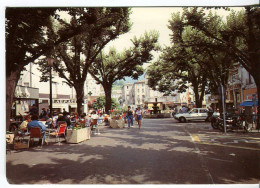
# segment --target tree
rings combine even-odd
[[[143,69],[142,67],[143,63],[149,62],[153,56],[151,52],[154,50],[158,50],[158,46],[157,42],[158,38],[158,33],[154,32],[149,32],[151,33],[146,33],[138,39],[135,36],[132,40],[134,46],[128,49],[121,53],[118,53],[115,48],[111,48],[108,54],[103,55],[100,53],[95,62],[90,68],[89,72],[93,78],[97,81],[97,83],[102,85],[104,89],[106,98],[105,110],[108,114],[111,109],[111,100],[112,88],[113,84],[118,80],[124,79],[127,76],[136,79],[143,74]]]
[[[251,74],[255,81],[257,87],[258,97],[258,101],[260,101],[260,62],[259,64],[260,58],[260,8],[252,6],[247,6],[242,10],[238,12],[232,11],[230,15],[228,16],[225,24],[221,29],[217,31],[211,30],[211,19],[205,15],[205,9],[194,8],[189,10],[187,8],[184,13],[187,20],[186,24],[196,28],[207,36],[215,41],[215,43],[229,51],[235,57],[238,62],[242,64],[245,69]],[[258,117],[260,117],[260,107],[258,104]],[[260,127],[260,118],[258,118],[258,127]],[[215,15],[212,19],[219,16]]]
[[[74,87],[76,91],[77,103],[77,110],[78,114],[82,114],[83,110],[84,92],[84,84],[87,76],[88,70],[91,65],[95,60],[96,63],[96,58],[100,51],[105,47],[107,43],[116,38],[121,34],[128,32],[130,28],[129,18],[130,10],[129,8],[89,8],[95,11],[97,20],[95,24],[90,24],[84,28],[84,33],[77,35],[73,37],[69,40],[61,43],[53,50],[53,57],[56,57],[56,62],[53,66],[54,70],[58,72],[60,77],[65,79],[68,85]],[[82,22],[77,19],[77,10],[71,20],[70,24],[72,27],[76,27]],[[46,66],[46,62],[43,62],[44,66],[42,71],[43,73]],[[89,10],[88,9],[84,9],[84,12]],[[56,29],[54,27],[53,31]],[[50,38],[53,36],[51,34]]]
[[[106,103],[106,98],[102,96],[103,97],[98,97],[93,104],[93,108],[97,110],[100,109],[104,108]],[[116,109],[120,106],[119,105],[115,98],[112,98],[111,103],[112,109]]]
[[[96,20],[94,15],[92,11],[88,12],[84,14],[79,14],[78,16],[81,21],[81,24],[73,28],[68,26],[63,28],[60,28],[57,32],[58,34],[56,38],[49,39],[45,36],[52,31],[48,29],[51,28],[53,19],[56,20],[61,20],[60,18],[59,11],[66,11],[69,13],[74,9],[68,8],[6,8],[6,20],[5,24],[6,30],[6,96],[6,127],[8,128],[10,121],[11,113],[11,109],[14,97],[15,88],[20,77],[20,73],[24,70],[24,66],[25,66],[31,62],[33,62],[42,55],[46,53],[56,45],[63,41],[64,41],[76,34],[81,33],[85,25],[90,23],[94,24]]]
[[[106,101],[105,97],[98,97],[93,104],[93,108],[97,110],[100,109],[104,108],[105,106],[105,99]]]

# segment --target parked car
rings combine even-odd
[[[174,118],[178,120],[180,122],[184,122],[194,120],[202,120],[206,121],[208,117],[208,110],[205,108],[195,108],[186,113],[181,113],[175,114]]]

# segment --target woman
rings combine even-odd
[[[140,130],[141,126],[142,114],[142,110],[141,112],[140,108],[139,106],[136,112],[137,120],[139,128]]]
[[[19,131],[26,132],[27,132],[27,126],[30,121],[31,123],[31,117],[29,114],[26,118],[25,116],[25,121],[22,122],[19,128],[21,130]]]

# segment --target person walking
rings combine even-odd
[[[130,106],[128,106],[127,116],[128,124],[128,128],[130,128],[130,123],[133,127],[133,111],[132,111]]]
[[[140,130],[141,126],[142,116],[142,112],[140,108],[139,106],[136,112],[137,120],[139,128]]]

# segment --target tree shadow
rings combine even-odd
[[[238,153],[232,148],[228,148],[206,145],[199,145],[199,152],[195,147],[188,134],[183,132],[184,127],[178,124],[163,125],[162,127],[153,126],[159,122],[150,123],[148,122],[147,129],[104,129],[102,134],[82,143],[76,144],[63,144],[60,146],[55,143],[53,143],[40,149],[36,148],[31,148],[23,152],[19,151],[13,155],[9,155],[6,164],[7,180],[12,184],[100,184],[210,184],[215,183],[219,184],[248,182],[257,183],[260,178],[258,172],[260,166],[255,166],[257,159],[259,162],[259,154],[241,151]],[[229,154],[234,151],[241,158],[235,158]],[[201,162],[201,157],[207,167],[206,171]],[[214,182],[209,178],[207,170],[211,173]],[[167,119],[167,123],[172,123]],[[155,134],[159,131],[160,134]]]

